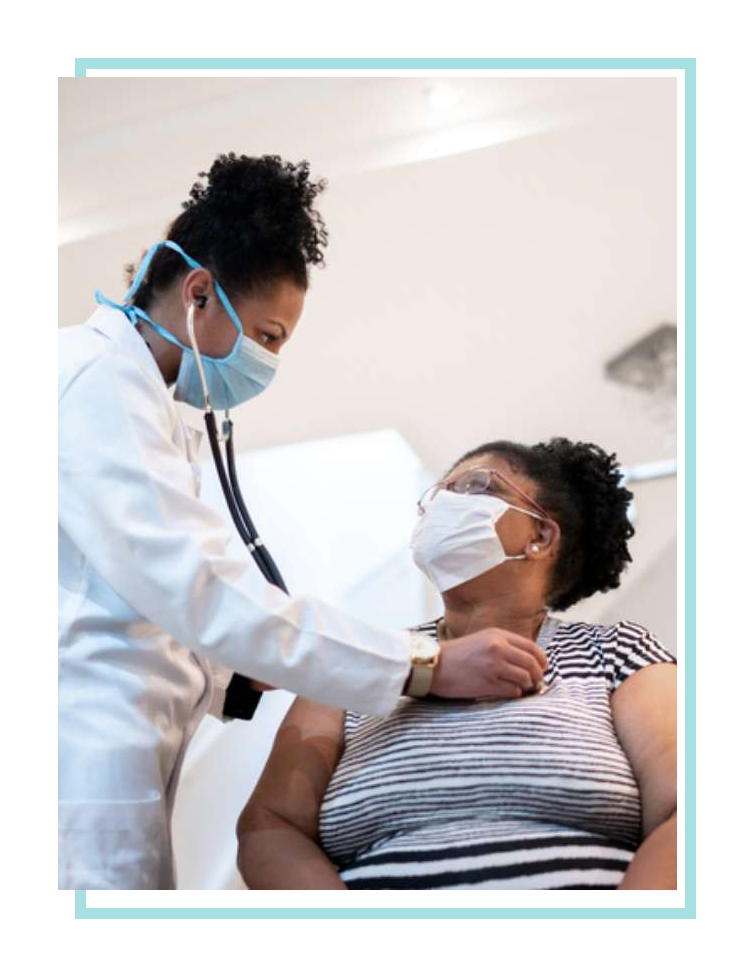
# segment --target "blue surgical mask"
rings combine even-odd
[[[147,321],[158,334],[182,350],[182,357],[174,391],[174,398],[200,409],[206,409],[206,401],[197,362],[199,356],[208,390],[210,407],[217,410],[230,409],[261,393],[272,381],[279,363],[279,357],[246,336],[239,318],[222,287],[213,279],[216,294],[239,332],[232,350],[227,356],[219,358],[203,355],[184,344],[160,324],[153,321],[146,311],[131,303],[130,299],[134,296],[145,276],[154,254],[163,246],[178,252],[190,267],[197,269],[204,267],[184,252],[174,241],[165,240],[152,246],[146,254],[131,286],[120,304],[108,299],[97,289],[94,294],[97,302],[123,311],[134,325],[140,318]]]

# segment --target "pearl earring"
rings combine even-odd
[[[538,544],[532,544],[531,549],[535,553],[539,552],[540,548]]]

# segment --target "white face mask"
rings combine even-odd
[[[526,559],[526,554],[507,556],[497,532],[496,523],[508,509],[514,509],[540,519],[536,514],[512,505],[497,497],[484,494],[461,494],[440,489],[416,524],[410,544],[414,561],[441,593],[470,580],[509,560]]]

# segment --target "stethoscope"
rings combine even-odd
[[[186,328],[202,386],[205,409],[204,420],[214,462],[223,494],[236,530],[267,581],[288,594],[286,585],[276,563],[263,542],[249,513],[240,489],[236,468],[234,442],[234,425],[227,409],[220,433],[210,399],[209,390],[194,330],[195,303],[190,303],[187,309]],[[248,679],[235,672],[228,687],[223,710],[226,715],[242,719],[252,719],[262,693],[253,689]],[[197,307],[203,308],[207,299],[203,296],[197,299]],[[220,445],[221,441],[225,444],[226,462],[223,461]]]
[[[259,535],[241,493],[236,468],[234,444],[234,424],[227,409],[220,433],[217,420],[211,406],[209,390],[194,330],[194,316],[195,302],[188,306],[186,323],[188,336],[201,381],[205,408],[204,419],[213,458],[224,497],[236,529],[251,555],[264,576],[268,581],[287,593],[287,587],[275,562]],[[221,440],[225,445],[226,465],[223,461],[220,446]],[[198,307],[202,308],[207,300],[204,296],[197,300]]]

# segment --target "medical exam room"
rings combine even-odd
[[[65,78],[59,86],[59,889],[676,889],[676,660],[678,652],[677,82],[668,76],[405,72],[384,74]]]

